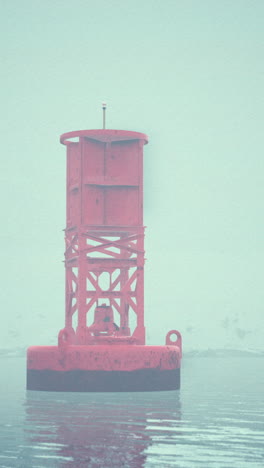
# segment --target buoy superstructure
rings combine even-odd
[[[103,129],[96,130],[82,130],[62,134],[60,140],[67,148],[67,198],[65,240],[65,325],[58,335],[58,344],[54,346],[31,346],[27,352],[27,389],[49,391],[153,391],[178,389],[180,385],[180,370],[182,350],[181,334],[176,330],[172,330],[167,334],[164,346],[146,345],[144,315],[144,265],[145,261],[143,211],[143,150],[148,141],[146,134],[122,130]],[[157,321],[161,316],[153,311],[153,319]]]

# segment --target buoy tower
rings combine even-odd
[[[58,346],[30,346],[27,353],[27,389],[53,391],[142,391],[171,390],[180,388],[181,336],[177,330],[171,330],[166,337],[166,344],[162,346],[150,346],[145,344],[144,303],[144,240],[143,207],[143,149],[148,140],[147,135],[136,132],[103,128],[98,130],[82,130],[62,134],[59,141],[67,147],[67,198],[65,240],[65,326],[58,334]],[[157,325],[161,315],[153,311],[152,316]],[[103,104],[104,122],[105,128],[105,104]]]

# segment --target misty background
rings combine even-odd
[[[106,128],[124,129],[146,133],[150,137],[144,155],[144,214],[146,227],[145,311],[148,344],[165,344],[166,332],[175,327],[181,331],[185,350],[205,350],[209,348],[225,348],[263,351],[263,313],[264,295],[263,280],[264,248],[263,206],[264,202],[263,111],[264,2],[260,0],[140,0],[127,1],[87,0],[0,0],[1,12],[1,184],[1,309],[0,348],[13,348],[57,343],[57,334],[64,323],[64,272],[65,182],[66,166],[65,147],[59,144],[59,134],[69,131],[102,127],[102,100],[107,102]]]

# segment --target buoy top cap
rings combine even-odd
[[[60,136],[60,142],[65,145],[70,145],[68,144],[76,143],[76,138],[85,138],[94,140],[102,142],[115,142],[119,141],[140,140],[144,140],[144,144],[148,143],[148,136],[142,133],[124,130],[100,129],[96,129],[94,130],[82,130],[69,132],[65,133]]]

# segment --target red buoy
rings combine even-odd
[[[66,287],[65,296],[65,326],[58,334],[58,346],[31,346],[27,352],[27,390],[66,391],[145,391],[178,389],[180,385],[181,335],[176,329],[168,332],[165,346],[146,346],[145,341],[144,304],[144,236],[143,213],[143,147],[148,141],[147,136],[137,132],[104,129],[71,132],[62,135],[59,141],[67,147],[67,215],[65,234],[66,249],[65,254]]]

